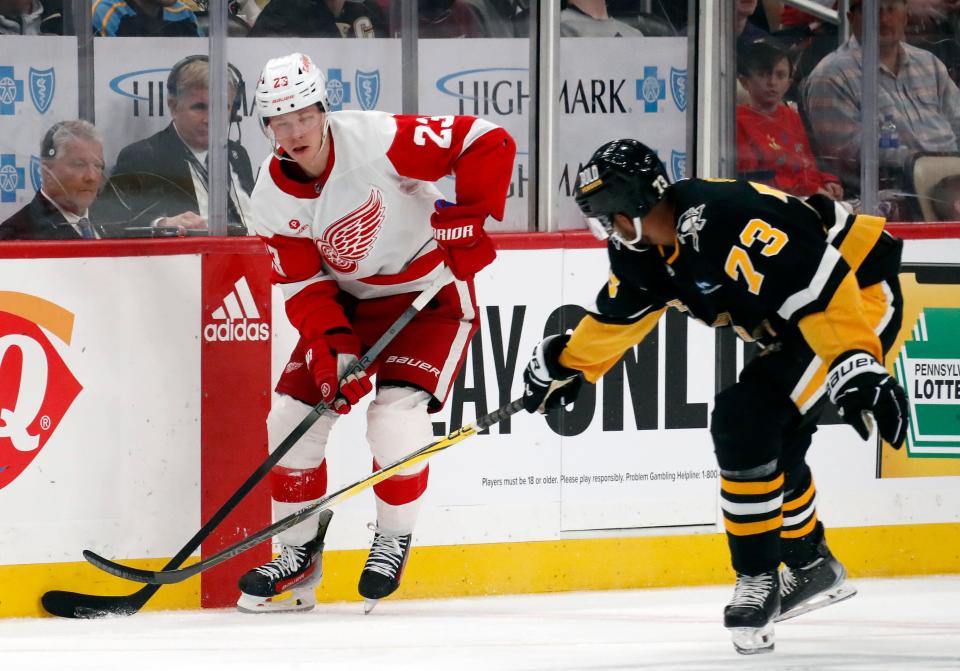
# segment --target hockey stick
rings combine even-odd
[[[388,478],[400,470],[425,460],[437,453],[468,438],[523,409],[522,399],[517,399],[452,432],[445,437],[427,445],[351,484],[290,515],[285,517],[210,557],[187,567],[168,570],[152,571],[134,568],[108,560],[88,550],[83,553],[87,561],[103,571],[124,579],[156,585],[179,583],[238,555],[270,539],[275,535],[322,511],[327,509]]]
[[[194,553],[201,544],[314,424],[328,408],[327,402],[319,402],[192,538],[188,541],[164,567],[164,571],[176,569]],[[44,593],[41,598],[41,603],[45,610],[53,615],[69,618],[95,618],[110,615],[132,615],[138,612],[156,592],[160,585],[148,585],[131,595],[93,595],[68,591],[55,590]],[[358,373],[368,368],[396,336],[452,278],[452,272],[445,267],[435,280],[415,298],[411,304],[389,328],[351,368],[346,375]]]

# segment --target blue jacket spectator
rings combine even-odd
[[[118,36],[122,37],[139,36],[153,37],[158,36],[202,36],[196,16],[184,3],[177,0],[94,0],[92,8],[92,23],[94,33],[99,36]]]

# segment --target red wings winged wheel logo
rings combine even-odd
[[[357,271],[359,262],[368,256],[379,234],[385,215],[382,193],[376,189],[372,189],[369,197],[360,207],[342,217],[326,228],[317,244],[322,255],[331,268],[340,273],[349,274]]]

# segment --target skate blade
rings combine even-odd
[[[819,594],[806,602],[802,603],[790,610],[780,614],[774,621],[777,622],[788,620],[803,614],[829,606],[846,600],[856,595],[858,590],[855,587],[844,584],[829,591]]]
[[[236,605],[237,611],[248,614],[256,614],[286,612],[302,612],[312,610],[316,604],[316,598],[312,587],[308,590],[294,590],[272,597],[260,597],[242,593]]]
[[[379,602],[379,599],[364,599],[364,614],[366,615],[373,611],[373,610]]]
[[[773,652],[775,643],[773,622],[761,628],[747,627],[735,627],[730,629],[733,644],[737,652],[744,655],[763,654]]]

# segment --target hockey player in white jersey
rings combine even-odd
[[[376,374],[376,392],[367,414],[367,437],[376,469],[434,440],[429,413],[441,409],[479,323],[472,276],[495,259],[495,249],[483,226],[487,217],[502,219],[515,156],[515,143],[503,129],[482,119],[464,116],[404,116],[375,111],[329,111],[324,76],[308,56],[296,53],[268,61],[259,79],[255,103],[264,131],[274,143],[274,154],[263,162],[251,199],[255,228],[274,256],[273,280],[283,291],[287,316],[301,335],[275,390],[281,395],[267,418],[271,451],[304,418],[312,406],[325,399],[334,408],[319,419],[269,474],[275,516],[282,517],[323,497],[327,486],[325,448],[335,420],[375,386],[365,373],[340,384],[341,375],[448,265],[455,277],[392,341],[367,372]],[[246,612],[310,609],[315,603],[314,591],[320,580],[323,536],[329,515],[305,521],[280,534],[281,556],[241,576],[239,609]],[[429,467],[419,464],[375,486],[377,517],[373,543],[358,584],[368,608],[397,589],[408,554]],[[455,173],[456,203],[446,203],[433,182]]]

